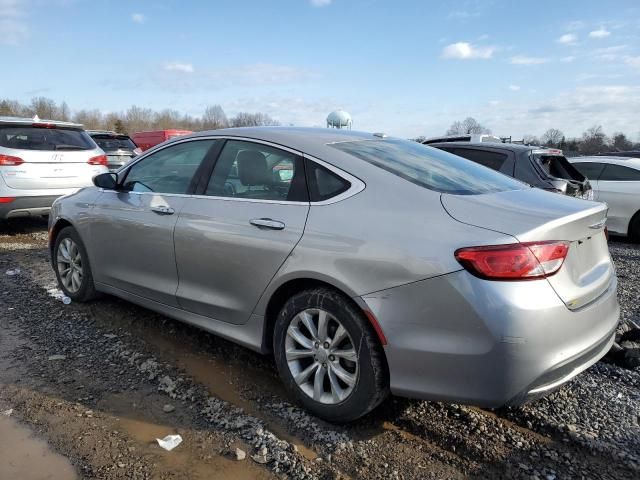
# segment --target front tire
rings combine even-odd
[[[64,294],[76,302],[86,302],[94,299],[98,296],[95,289],[88,257],[85,247],[77,232],[74,228],[69,226],[62,229],[56,238],[54,245],[52,263],[60,287]]]
[[[339,293],[327,288],[316,288],[301,292],[291,297],[283,307],[276,321],[274,336],[274,349],[275,361],[280,375],[285,385],[306,408],[315,415],[331,422],[348,422],[363,416],[377,406],[388,394],[388,374],[383,350],[371,326],[360,310],[348,299]]]

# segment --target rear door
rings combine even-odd
[[[309,209],[308,197],[302,157],[294,152],[262,143],[237,140],[227,140],[209,181],[201,186],[200,194],[188,199],[181,211],[175,233],[175,253],[179,273],[178,302],[182,308],[201,315],[236,324],[246,323],[264,290],[302,236]]]
[[[92,176],[105,171],[102,165],[97,161],[102,152],[83,129],[75,128],[59,127],[54,124],[43,124],[39,126],[13,124],[15,125],[0,125],[0,154],[20,158],[19,164],[4,166],[0,170],[3,180],[9,188],[23,190],[60,189],[77,188],[90,185]]]
[[[636,212],[640,210],[640,170],[622,165],[612,164],[606,164],[599,178],[597,187],[599,191],[598,200],[606,202],[609,207],[609,211],[607,225],[612,232],[627,235],[630,220]]]
[[[116,191],[104,190],[95,202],[91,215],[89,252],[96,281],[142,297],[172,306],[177,306],[175,297],[178,281],[173,239],[175,225],[179,214],[197,184],[201,167],[207,155],[215,149],[216,140],[206,139],[195,139],[170,145],[141,159],[124,172],[120,189]]]

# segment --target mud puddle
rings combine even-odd
[[[74,480],[78,478],[75,470],[69,461],[64,457],[52,451],[46,442],[35,437],[32,431],[21,425],[14,419],[4,415],[0,415],[0,478],[5,479],[36,480]]]
[[[237,366],[231,362],[219,359],[213,355],[199,352],[189,346],[150,330],[145,330],[142,335],[145,341],[159,350],[166,359],[174,362],[179,369],[207,388],[209,394],[243,409],[246,413],[263,421],[268,429],[281,439],[293,444],[298,448],[298,452],[308,459],[313,460],[317,458],[318,454],[300,438],[292,434],[282,420],[261,409],[260,405],[246,398],[246,392],[255,389],[265,393],[285,397],[284,389],[278,384],[279,379],[272,378],[263,371],[255,369],[248,365],[243,366],[242,373],[238,371]]]

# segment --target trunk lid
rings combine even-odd
[[[547,279],[563,302],[571,309],[577,309],[593,301],[608,289],[615,273],[604,232],[607,210],[606,204],[587,201],[532,188],[491,194],[465,196],[442,194],[441,199],[443,206],[450,216],[461,222],[513,236],[520,242],[559,240],[570,242],[569,251],[561,269]]]

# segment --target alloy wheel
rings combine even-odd
[[[285,340],[285,352],[287,364],[295,382],[304,393],[316,401],[325,404],[337,404],[347,399],[355,387],[358,376],[358,357],[355,345],[350,335],[338,319],[327,311],[315,307],[300,312],[290,321]]]
[[[79,247],[71,238],[67,237],[62,240],[58,246],[56,258],[58,271],[61,281],[66,289],[72,293],[78,292],[82,285],[83,275],[83,267],[82,258]]]

